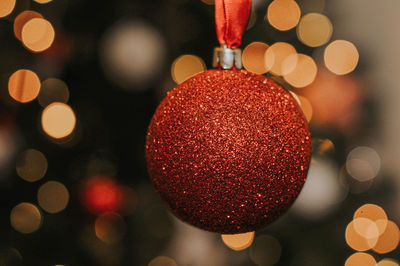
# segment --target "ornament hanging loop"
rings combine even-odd
[[[241,49],[235,48],[237,49],[226,48],[228,47],[224,44],[223,44],[219,47],[214,48],[213,65],[214,68],[231,69],[235,67],[237,69],[241,69],[242,67],[241,53]]]

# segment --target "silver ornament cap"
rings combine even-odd
[[[237,70],[242,68],[242,63],[241,56],[242,54],[241,49],[236,48],[234,49],[229,48],[224,44],[222,44],[221,47],[216,47],[214,50],[213,63],[213,67],[215,68],[219,67],[223,69],[231,69],[235,66]]]

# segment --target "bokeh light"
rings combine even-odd
[[[115,182],[113,179],[105,177],[93,177],[85,183],[83,192],[84,202],[89,211],[95,214],[98,214],[106,212],[114,212],[120,209],[122,197],[123,197],[121,189]]]
[[[267,18],[270,24],[275,28],[281,31],[286,31],[291,29],[295,27],[298,23],[300,18],[301,12],[300,8],[296,2],[292,0],[274,0],[268,7],[267,14]]]
[[[225,245],[231,249],[237,251],[243,250],[249,247],[252,243],[254,239],[254,232],[247,232],[249,233],[235,234],[225,234],[221,235],[222,240]]]
[[[276,42],[268,48],[265,54],[265,65],[269,66],[270,72],[276,75],[283,75],[288,74],[294,70],[297,64],[297,57],[290,57],[292,60],[284,62],[292,55],[297,55],[296,50],[291,44],[284,42]]]
[[[53,27],[51,23],[45,19],[41,18],[33,18],[26,22],[23,27],[21,34],[21,38],[24,45],[30,50],[34,52],[41,52],[49,48],[52,44],[54,40],[55,36],[55,32]]]
[[[318,220],[325,217],[337,209],[340,203],[343,201],[347,194],[347,190],[341,186],[337,178],[339,170],[337,166],[333,162],[326,159],[318,158],[312,158],[309,171],[307,177],[307,179],[298,197],[294,203],[291,210],[296,214],[308,220]]]
[[[62,183],[55,181],[49,181],[40,186],[37,196],[39,206],[43,209],[49,213],[57,213],[65,209],[68,203],[69,199],[69,194],[68,190]]]
[[[353,71],[356,67],[358,63],[359,58],[359,54],[355,45],[348,41],[342,40],[336,40],[329,44],[325,49],[324,54],[324,58],[325,66],[332,72],[338,75],[344,75],[349,73]]]
[[[307,121],[308,122],[310,122],[312,118],[313,112],[313,108],[310,102],[307,98],[302,96],[298,96],[300,102],[300,106]]]
[[[380,254],[388,253],[396,249],[399,243],[400,239],[400,234],[398,226],[392,221],[386,221],[386,226],[384,231],[380,236],[376,244],[373,248],[374,251]],[[378,225],[381,220],[380,219],[377,223]]]
[[[380,235],[385,231],[387,222],[387,216],[385,211],[380,206],[373,204],[366,204],[358,208],[354,214],[354,219],[359,218],[367,218],[375,222],[377,225],[379,232]]]
[[[286,65],[292,65],[292,62],[297,58],[297,63],[294,70],[284,76],[284,78],[288,83],[294,87],[298,88],[302,88],[307,86],[311,84],[315,79],[318,71],[317,66],[314,60],[310,56],[302,54],[292,54],[287,57],[283,63],[283,69],[287,69]]]
[[[28,234],[36,231],[40,228],[42,221],[42,216],[38,208],[34,205],[30,203],[23,202],[15,206],[11,211],[10,217],[11,225],[15,230],[21,233]]]
[[[121,241],[124,236],[126,232],[126,225],[124,220],[119,214],[111,212],[112,213],[106,213],[101,215],[96,219],[95,224],[95,232],[97,237],[104,242],[108,244],[113,244]]]
[[[376,244],[378,240],[379,236],[379,231],[375,223],[369,219],[365,218],[356,218],[347,225],[345,233],[345,238],[348,245],[355,250],[360,251],[365,251],[373,248]]]
[[[41,4],[45,4],[50,2],[53,0],[33,0],[36,2]]]
[[[152,259],[148,265],[149,266],[178,266],[178,264],[172,258],[165,256],[159,256],[153,259]]]
[[[37,75],[33,71],[25,69],[20,69],[15,72],[11,75],[9,79],[8,86],[9,95],[15,100],[19,102],[24,103],[34,100],[38,96],[40,89],[41,85],[40,80]]]
[[[15,6],[16,2],[16,0],[1,0],[0,3],[0,18],[9,15],[13,10]]]
[[[369,147],[361,146],[355,148],[348,154],[346,162],[346,168],[348,173],[355,179],[362,182],[370,180],[376,177],[379,172],[381,164],[380,157],[376,151]]]
[[[323,155],[324,155],[331,152],[335,150],[335,147],[333,142],[329,139],[314,139],[315,143],[317,144],[317,148],[315,150],[318,154]]]
[[[34,18],[43,18],[43,16],[39,13],[34,11],[28,10],[21,12],[14,20],[14,24],[13,26],[15,37],[21,41],[22,41],[22,30],[24,25],[30,20]]]
[[[183,55],[174,60],[171,69],[171,74],[174,81],[178,84],[179,84],[191,77],[197,74],[206,70],[206,66],[204,62],[200,57],[193,55]]]
[[[282,249],[279,241],[274,237],[267,235],[263,235],[256,237],[253,244],[250,248],[249,256],[252,261],[257,265],[271,265],[276,264],[279,260],[281,255]]]
[[[384,259],[380,261],[375,265],[377,266],[399,266],[399,264],[396,260],[392,259],[391,259],[385,258],[387,259]]]
[[[43,131],[49,136],[53,138],[58,139],[64,138],[70,135],[73,131],[75,127],[76,123],[76,119],[75,114],[71,107],[63,103],[56,102],[49,105],[43,110],[41,118],[41,122]]]
[[[311,47],[317,47],[323,45],[329,41],[332,35],[333,29],[332,25],[329,19],[325,15],[316,13],[309,13],[301,18],[297,28],[297,35],[300,41],[307,45]]]
[[[33,149],[28,149],[23,152],[17,157],[16,164],[16,171],[19,176],[26,181],[30,182],[34,182],[39,180],[44,177],[46,173],[48,165],[46,158],[40,151]]]
[[[54,102],[56,102],[67,103],[69,99],[69,91],[67,86],[62,80],[54,78],[49,78],[42,82],[40,92],[38,96],[38,100],[40,105],[43,107],[45,107]]]
[[[243,51],[242,56],[242,60],[244,68],[249,71],[254,73],[261,74],[268,72],[270,68],[274,61],[274,58],[269,58],[268,62],[264,62],[263,58],[266,54],[266,52],[269,47],[268,45],[262,42],[253,42],[248,45],[247,45]]]
[[[376,261],[372,255],[366,253],[360,252],[358,252],[353,254],[346,260],[345,265],[346,266],[374,266],[376,265]]]
[[[146,22],[138,20],[124,20],[118,22],[110,27],[103,36],[100,45],[100,60],[106,77],[121,88],[127,90],[141,90],[146,88],[160,73],[165,63],[166,55],[166,47],[165,40],[158,30]]]

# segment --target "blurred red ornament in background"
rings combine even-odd
[[[356,129],[362,113],[361,106],[364,97],[363,96],[361,81],[352,75],[344,75],[339,76],[334,74],[322,67],[321,66],[315,81],[309,86],[299,91],[299,94],[305,96],[310,102],[313,108],[313,116],[311,122],[312,125],[318,127],[323,127],[334,128],[345,135],[350,134]]]
[[[106,212],[117,211],[122,207],[123,194],[120,186],[118,186],[114,180],[110,178],[104,177],[93,177],[86,182],[84,186],[84,201],[85,205],[89,211],[95,214],[100,214]]]

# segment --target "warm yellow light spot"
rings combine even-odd
[[[396,261],[392,259],[384,259],[380,261],[375,265],[378,266],[399,266],[399,263]]]
[[[27,234],[38,230],[40,226],[42,221],[42,217],[40,212],[38,208],[34,205],[29,203],[24,202],[17,205],[13,208],[10,215],[10,219],[11,225],[16,231]]]
[[[320,139],[319,141],[319,145],[317,151],[318,153],[322,155],[334,150],[335,147],[334,146],[333,142],[329,139]]]
[[[15,6],[16,2],[16,0],[1,0],[0,3],[0,17],[4,17],[10,14],[13,10]]]
[[[76,123],[76,118],[74,112],[71,107],[63,103],[56,102],[49,105],[43,110],[41,120],[42,128],[46,134],[53,138],[58,139],[66,137],[70,135],[73,131],[75,127]]]
[[[61,80],[54,78],[49,78],[42,82],[40,92],[38,96],[38,98],[39,104],[43,107],[45,107],[50,104],[54,102],[58,102],[67,103],[67,102],[69,98],[69,91],[67,85]]]
[[[34,11],[28,10],[21,12],[16,18],[15,17],[13,29],[14,27],[14,33],[17,39],[22,40],[22,36],[21,35],[23,26],[30,20],[34,18],[43,18],[43,16],[39,13]]]
[[[270,46],[265,53],[265,65],[269,66],[270,72],[276,75],[284,75],[289,73],[293,71],[297,64],[297,57],[291,57],[293,60],[288,61],[284,64],[285,60],[289,58],[289,56],[297,54],[295,48],[291,44],[284,42],[277,42]]]
[[[95,222],[95,232],[97,237],[105,243],[112,244],[120,241],[123,237],[126,232],[126,225],[123,219],[119,214],[115,213],[105,213],[98,217]]]
[[[54,181],[48,181],[39,188],[37,196],[39,206],[43,209],[49,213],[57,213],[65,209],[68,203],[69,199],[69,193],[66,187],[62,183]]]
[[[309,100],[306,98],[302,96],[298,96],[298,97],[300,101],[300,106],[307,121],[308,122],[310,122],[312,118],[313,110],[312,106]]]
[[[267,18],[270,24],[275,28],[281,31],[286,31],[291,29],[295,27],[298,23],[300,18],[301,12],[300,8],[296,2],[292,0],[275,0],[269,5],[267,13]]]
[[[178,84],[197,74],[206,70],[206,68],[205,64],[201,58],[197,56],[191,55],[183,55],[175,59],[175,60],[172,65],[171,72],[173,80]]]
[[[378,253],[382,254],[390,252],[396,249],[399,243],[400,239],[400,234],[398,226],[393,222],[388,220],[386,225],[385,230],[379,238],[378,241],[374,247],[373,250]]]
[[[28,149],[20,154],[17,158],[16,163],[16,169],[17,173],[20,177],[26,181],[30,182],[34,182],[39,180],[44,177],[48,166],[47,161],[44,155],[39,151],[32,149]]]
[[[257,265],[272,265],[276,264],[279,260],[281,255],[281,251],[282,249],[280,244],[278,240],[271,236],[266,235],[262,235],[257,237],[254,242],[250,249],[249,255],[251,260]]]
[[[254,73],[261,74],[266,73],[270,68],[274,61],[274,58],[271,58],[267,63],[264,63],[264,57],[269,46],[267,44],[260,42],[254,42],[246,46],[246,47],[243,51],[242,56],[242,60],[244,68],[249,71]]]
[[[22,29],[21,35],[23,44],[29,49],[34,52],[41,52],[49,48],[54,41],[55,33],[53,26],[50,22],[42,18],[34,18],[25,23]]]
[[[316,64],[314,60],[309,56],[302,54],[291,54],[283,63],[283,69],[287,69],[286,65],[288,61],[290,66],[297,56],[297,63],[294,70],[284,76],[284,78],[288,83],[294,87],[299,88],[305,87],[311,84],[315,80],[317,73],[318,69]]]
[[[342,40],[336,40],[328,45],[325,50],[324,55],[324,59],[326,67],[332,72],[338,75],[342,75],[347,74],[353,71],[356,67],[358,63],[359,58],[359,54],[355,45],[348,41]]]
[[[355,250],[360,251],[365,251],[370,249],[374,247],[378,241],[379,233],[378,229],[375,223],[369,219],[363,218],[357,218],[348,224],[345,234],[345,238],[348,245]]]
[[[229,234],[221,235],[222,240],[226,246],[233,250],[238,251],[243,250],[249,247],[252,243],[254,239],[254,232],[247,232],[249,233],[235,234]]]
[[[53,0],[33,0],[36,2],[41,4],[45,4],[50,2]]]
[[[307,45],[311,47],[317,47],[322,45],[328,42],[332,36],[333,28],[329,18],[321,14],[315,13],[309,13],[301,18],[300,22],[297,28],[297,35],[300,41]]]
[[[151,262],[147,265],[150,266],[178,266],[178,265],[172,258],[165,256],[159,256],[150,261]]]
[[[12,74],[9,79],[8,86],[9,95],[15,100],[19,102],[24,103],[34,100],[38,96],[41,86],[40,81],[37,75],[33,71],[25,69],[20,69]]]
[[[358,253],[355,253],[348,258],[345,263],[345,266],[362,266],[360,265],[367,266],[374,266],[376,265],[376,261],[372,255],[366,253],[360,252],[356,252]]]
[[[387,222],[387,216],[385,212],[380,206],[373,204],[365,204],[355,211],[354,215],[354,219],[359,218],[367,218],[375,222],[378,228],[380,236],[384,231],[385,231]]]

